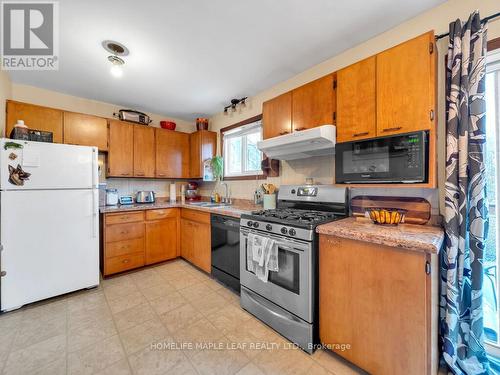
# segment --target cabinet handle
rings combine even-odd
[[[139,172],[135,174],[138,176],[143,176],[146,174],[143,172]]]
[[[279,133],[280,135],[284,135],[289,133],[289,131],[284,131]]]
[[[158,176],[162,177],[166,175],[162,173],[158,173]]]
[[[369,134],[369,132],[362,132],[360,133],[354,133],[353,136],[356,137],[365,136]]]
[[[381,131],[386,132],[396,131],[402,129],[402,127],[400,126],[398,127],[386,128]]]
[[[127,216],[122,216],[122,220],[126,220],[130,217]]]
[[[124,245],[120,248],[123,249],[128,249],[131,247],[128,245]]]
[[[128,231],[122,231],[119,233],[124,234],[128,234]]]
[[[130,259],[125,259],[121,262],[125,264],[130,262]]]
[[[302,128],[295,128],[294,131],[301,131],[307,129],[304,127],[300,127]]]
[[[127,173],[121,173],[121,176],[128,176],[131,174]]]

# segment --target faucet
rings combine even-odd
[[[229,187],[227,183],[225,182],[221,182],[221,185],[224,186],[225,190],[225,194],[222,198],[221,201],[222,203],[231,204],[231,200],[230,196]]]

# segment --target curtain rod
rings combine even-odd
[[[490,20],[500,17],[500,12],[493,14],[482,19],[481,18],[481,23],[484,23]],[[438,40],[443,38],[449,36],[449,31],[448,33],[444,33],[436,36],[435,39]]]

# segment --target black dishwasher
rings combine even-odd
[[[240,225],[240,220],[236,218],[227,216],[211,214],[211,255],[212,275],[221,282],[239,293],[240,291],[240,247],[239,249],[240,235],[239,231]]]

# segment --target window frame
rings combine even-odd
[[[257,121],[262,121],[262,114],[252,117],[232,125],[220,129],[220,145],[221,155],[225,161],[224,133],[230,131],[243,126],[253,123]],[[257,174],[253,173],[249,174],[245,174],[234,176],[223,176],[223,180],[227,181],[236,180],[255,180],[266,179],[267,177],[264,171],[260,172],[262,173]],[[263,153],[263,159],[265,157]]]
[[[495,65],[500,64],[500,37],[494,39],[487,42],[487,49],[488,55],[486,61],[487,63],[493,60]],[[485,338],[484,345],[486,350],[488,354],[492,355],[493,357],[500,358],[500,342],[494,343],[486,339]],[[498,275],[500,263],[499,252],[497,248],[497,272],[496,289],[497,303],[500,302],[500,278]],[[500,176],[497,176],[497,200],[497,204],[500,199],[500,186],[499,182],[500,180]],[[499,214],[500,205],[496,204],[497,220],[499,217],[498,212]],[[497,242],[499,241],[499,237],[498,233],[489,233],[489,235],[495,235],[497,238]],[[497,164],[497,173],[500,173],[500,170]],[[497,144],[497,151],[500,150],[500,146]],[[497,222],[497,232],[500,230]],[[498,309],[497,314],[500,314],[500,309]],[[493,70],[499,70],[497,68]],[[497,116],[499,115],[497,112]],[[498,133],[497,136],[498,139]]]

